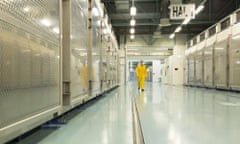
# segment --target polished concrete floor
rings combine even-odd
[[[211,89],[198,88],[175,86],[162,85],[158,83],[146,83],[145,89],[144,93],[137,90],[136,83],[130,83],[126,86],[123,86],[113,91],[104,97],[79,112],[76,110],[67,124],[56,130],[50,132],[46,128],[36,132],[24,140],[20,141],[21,144],[33,143],[48,144],[56,144],[61,143],[74,144],[78,143],[89,144],[129,144],[133,143],[131,106],[131,101],[134,97],[136,102],[144,139],[146,144],[240,144],[240,93],[219,91]]]
[[[145,142],[147,144],[240,144],[240,93],[218,91],[210,89],[172,86],[161,85],[154,83],[153,84],[147,83],[144,93],[139,93],[135,95],[137,101],[141,124]]]
[[[29,136],[19,142],[19,144],[37,144],[35,143],[44,144],[130,144],[133,142],[132,121],[131,102],[131,98],[129,94],[125,88],[118,88],[90,105],[83,108],[81,107],[75,110],[67,115],[62,119],[67,119],[68,123],[62,126],[58,129],[44,128],[38,130]]]

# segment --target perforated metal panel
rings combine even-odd
[[[185,56],[184,65],[184,84],[187,85],[188,85],[188,55]]]
[[[215,48],[214,58],[215,66],[215,72],[214,77],[215,85],[218,87],[223,88],[227,88],[228,84],[227,83],[227,66],[228,62],[227,58],[227,40],[223,40],[225,41],[218,42],[216,43]]]
[[[72,0],[71,3],[71,28],[70,39],[71,39],[70,43],[71,53],[70,51],[71,59],[71,67],[70,71],[71,75],[71,95],[72,99],[78,98],[79,97],[88,92],[88,82],[87,69],[88,65],[87,58],[87,10],[87,1]]]
[[[107,61],[107,57],[109,42],[108,43],[109,39],[108,34],[104,34],[103,32],[103,41],[102,56],[102,68],[103,72],[101,77],[102,77],[103,84],[102,82],[103,91],[104,90],[108,89],[107,88],[107,74],[108,76],[107,71],[107,64],[108,66]]]
[[[28,0],[18,0],[14,1],[10,0],[1,0],[0,3],[0,79],[0,128],[48,109],[60,104],[59,97],[59,20],[59,5],[58,0],[40,0],[36,1]]]
[[[93,24],[92,31],[92,64],[93,68],[92,83],[92,91],[97,92],[95,93],[100,93],[100,83],[101,85],[100,76],[100,52],[101,42],[100,23],[100,19],[101,21],[100,15],[95,15],[97,14],[92,13],[92,26]],[[94,2],[93,0],[93,8],[99,12],[97,13],[100,13],[95,0]]]
[[[189,55],[189,60],[188,58],[189,62],[188,65],[189,63],[188,69],[189,67],[188,72],[188,83],[191,85],[195,85],[195,62],[194,53],[193,53]]]
[[[231,87],[231,88],[236,90],[240,90],[240,75],[239,77],[240,71],[240,52],[239,41],[240,39],[235,37],[240,37],[238,36],[240,35],[235,35],[235,36],[234,35],[232,39],[231,37],[229,44],[230,44],[229,51],[229,60],[230,58],[229,65],[229,87]]]
[[[199,51],[196,51],[195,59],[196,71],[196,76],[195,81],[197,86],[202,86],[203,84],[203,51],[201,50],[197,50]]]
[[[213,45],[209,46],[208,45],[205,49],[204,47],[204,84],[205,86],[209,86],[212,87],[213,85],[213,65],[214,67],[213,62]]]

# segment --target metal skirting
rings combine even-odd
[[[139,116],[139,115],[137,107],[134,96],[132,99],[132,111],[133,127],[133,144],[145,144],[143,135],[140,121]]]

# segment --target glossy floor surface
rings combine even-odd
[[[38,130],[26,138],[20,141],[19,144],[33,144],[37,143],[42,144],[129,144],[133,143],[132,128],[131,97],[130,99],[129,93],[126,92],[126,89],[118,88],[90,105],[86,107],[81,107],[75,110],[67,115],[62,119],[69,119],[67,124],[62,126],[58,129],[52,130],[54,129],[44,128]]]
[[[156,84],[147,83],[145,87],[145,92],[140,92],[135,95],[138,107],[144,139],[146,144],[240,144],[240,93],[218,91],[210,89],[198,88],[182,87],[166,86],[154,83]]]
[[[135,98],[136,103],[139,114],[140,121],[144,139],[146,144],[240,144],[240,93],[219,91],[211,89],[198,88],[162,85],[158,83],[145,83],[145,92],[140,92],[137,90],[136,83],[130,83],[126,86],[123,86],[113,91],[84,109],[74,110],[69,117],[71,117],[67,124],[56,130],[52,131],[48,129],[41,129],[20,142],[22,144],[34,143],[47,144],[56,144],[60,143],[73,144],[79,143],[88,144],[129,144],[133,143],[131,102],[132,98]]]

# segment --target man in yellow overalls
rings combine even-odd
[[[136,73],[138,84],[138,89],[144,91],[144,81],[147,76],[147,70],[145,64],[144,66],[143,60],[141,60],[136,69]]]

